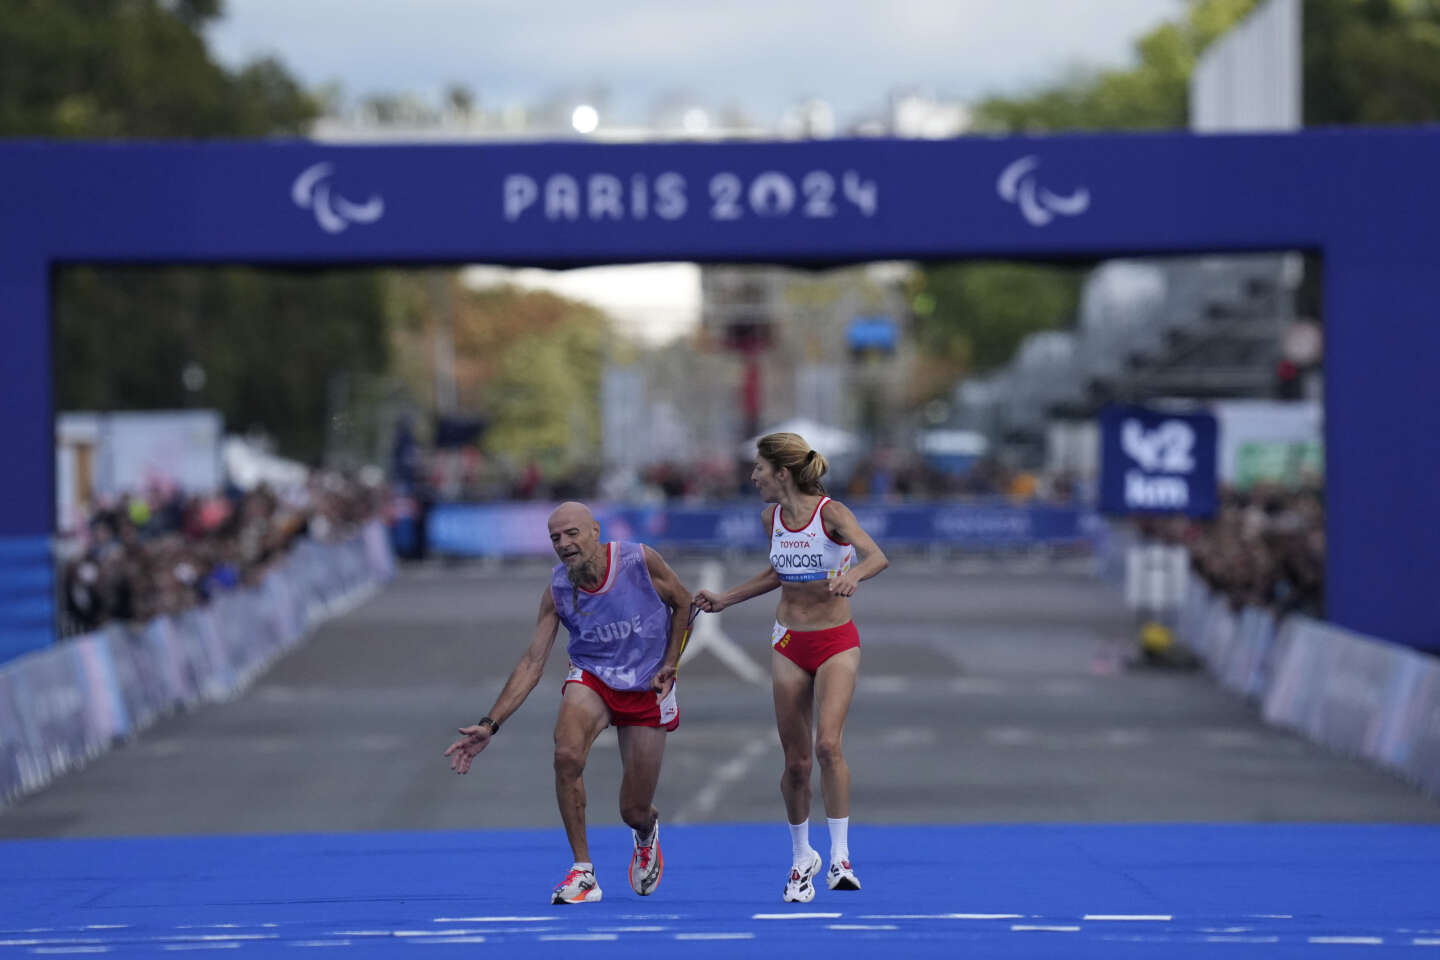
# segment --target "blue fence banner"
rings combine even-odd
[[[1110,407],[1100,413],[1101,449],[1100,510],[1109,515],[1181,513],[1192,516],[1211,516],[1217,508],[1217,422],[1212,413],[1174,413],[1138,407]]]
[[[938,546],[959,549],[1021,548],[1052,545],[1093,544],[1104,530],[1094,511],[1076,507],[998,503],[930,503],[874,504],[857,501],[848,503],[862,527],[884,547]],[[688,507],[593,505],[603,539],[639,541],[660,548],[763,549],[768,542],[759,502]],[[434,506],[427,516],[427,537],[431,550],[444,555],[484,557],[552,556],[546,524],[553,505],[505,503],[485,504],[449,503]]]
[[[1191,573],[1177,624],[1181,641],[1204,661],[1211,673],[1223,686],[1260,704],[1266,723],[1291,729],[1320,744],[1392,770],[1432,796],[1440,798],[1440,658],[1345,629],[1338,625],[1292,614],[1277,622],[1274,612],[1251,604],[1236,612],[1225,594],[1210,589],[1199,576]]]

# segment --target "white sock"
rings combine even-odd
[[[593,862],[580,862],[578,861],[573,864],[572,869],[587,872],[593,872]]]
[[[789,825],[792,838],[792,863],[797,866],[808,864],[811,848],[809,840],[809,823],[808,819],[802,823]]]
[[[849,817],[836,819],[827,817],[831,843],[831,853],[830,860],[832,864],[849,859],[848,842],[848,833]]]

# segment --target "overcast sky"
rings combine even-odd
[[[652,105],[662,98],[689,95],[712,107],[738,106],[755,122],[770,127],[783,109],[808,96],[829,100],[841,122],[882,105],[889,90],[909,86],[967,100],[994,91],[1013,92],[1054,78],[1073,65],[1125,65],[1138,35],[1181,10],[1181,0],[726,0],[714,3],[679,0],[547,0],[539,2],[480,0],[226,0],[227,15],[209,34],[220,60],[234,66],[261,54],[274,53],[309,87],[339,81],[348,97],[409,91],[433,99],[452,82],[470,86],[486,106],[527,105],[602,87],[609,91],[611,110],[621,122],[644,122]]]

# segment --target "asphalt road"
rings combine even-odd
[[[937,567],[908,558],[862,588],[854,607],[863,642],[862,674],[844,743],[853,778],[852,819],[876,824],[1071,822],[1440,822],[1440,805],[1390,775],[1263,725],[1255,707],[1225,692],[1202,673],[1124,668],[1134,629],[1115,589],[1078,569],[953,562]],[[206,834],[558,827],[550,762],[551,733],[565,661],[563,629],[543,682],[466,778],[453,775],[441,755],[457,727],[483,715],[528,641],[547,571],[529,564],[516,569],[412,567],[366,605],[326,625],[235,700],[164,720],[133,741],[0,812],[0,837]],[[775,598],[770,595],[725,611],[681,673],[681,728],[670,737],[657,803],[668,822],[780,822],[780,759],[768,686],[768,639]],[[619,770],[613,731],[597,742],[587,774],[591,823],[616,825]],[[676,568],[693,589],[703,579],[700,563],[680,561]],[[755,571],[755,562],[715,573],[728,584]],[[814,817],[822,818],[817,771]]]

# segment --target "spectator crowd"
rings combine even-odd
[[[1204,521],[1178,517],[1140,521],[1142,536],[1188,547],[1191,567],[1213,590],[1227,597],[1235,611],[1250,605],[1269,607],[1280,619],[1292,612],[1322,618],[1324,610],[1325,536],[1323,494],[1317,489],[1292,489],[1260,485],[1244,490],[1224,490],[1216,516]]]
[[[157,616],[177,614],[207,602],[219,593],[257,584],[268,569],[303,537],[329,541],[343,538],[383,510],[384,498],[378,486],[336,473],[316,471],[304,486],[280,493],[263,484],[247,492],[236,490],[209,496],[190,495],[166,484],[154,484],[144,491],[99,502],[80,533],[62,546],[63,560],[58,574],[62,636],[86,633],[113,621],[145,622]]]

